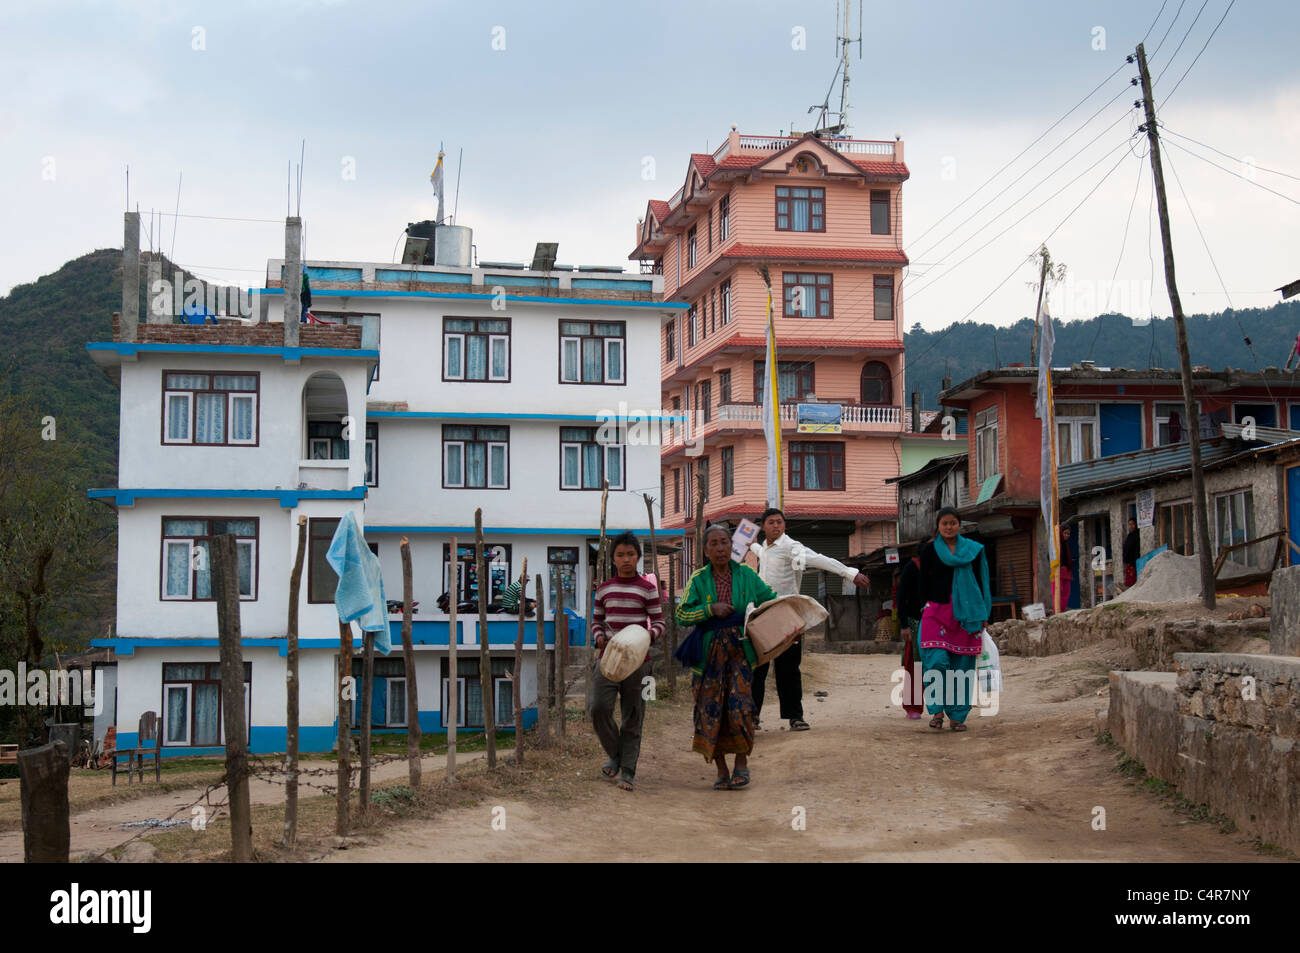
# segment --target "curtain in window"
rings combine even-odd
[[[503,487],[507,485],[506,462],[506,450],[504,446],[494,445],[489,448],[490,470],[490,476],[489,485],[495,487]]]
[[[583,338],[582,343],[582,381],[587,382],[598,382],[602,380],[603,361],[602,350],[602,340],[594,338]]]
[[[580,485],[581,481],[580,452],[578,446],[566,445],[563,449],[563,464],[564,468],[562,482],[565,487],[576,487]]]
[[[193,687],[195,703],[195,722],[192,743],[196,746],[214,746],[220,744],[219,709],[220,685],[216,683],[195,683]]]
[[[450,336],[445,338],[446,360],[446,377],[458,377],[462,376],[461,364],[462,360],[462,338]]]
[[[465,724],[470,725],[484,725],[484,716],[481,684],[478,676],[475,672],[472,676],[466,676],[466,701]]]
[[[793,230],[802,231],[810,230],[810,203],[808,199],[796,199],[791,199],[791,206]]]
[[[254,440],[254,401],[248,397],[234,397],[231,402],[231,440]]]
[[[190,560],[188,544],[168,543],[166,547],[166,595],[171,596],[182,596],[188,593],[189,586]]]
[[[622,480],[621,447],[606,447],[606,460],[607,464],[606,475],[612,487],[621,487]]]
[[[388,692],[387,724],[392,725],[401,725],[407,723],[406,710],[405,679],[389,679],[387,682]]]
[[[167,439],[175,441],[183,441],[189,439],[190,396],[186,395],[169,395],[168,402]]]
[[[243,391],[252,391],[257,389],[257,378],[253,375],[215,375],[213,381],[213,389],[223,389]]]
[[[170,743],[183,743],[186,739],[188,715],[186,691],[178,687],[172,687],[167,690],[166,725],[166,740]]]
[[[494,689],[497,694],[496,726],[511,724],[513,721],[513,707],[512,686],[510,682],[494,681]]]
[[[575,339],[564,339],[563,344],[563,369],[562,378],[566,381],[581,381],[579,374],[579,342]]]
[[[491,376],[495,378],[503,379],[508,376],[507,355],[508,351],[506,339],[494,338],[491,342],[491,361],[492,365]]]
[[[487,379],[487,339],[481,336],[475,335],[466,337],[466,371],[465,375],[467,379]]]
[[[801,292],[801,307],[795,312],[803,316],[814,317],[819,314],[818,299],[818,287],[815,280],[810,278],[807,282],[801,282],[797,287]]]
[[[239,589],[240,596],[252,596],[252,566],[253,546],[252,542],[237,542],[237,548]]]
[[[208,542],[204,540],[194,542],[194,550],[203,552],[196,560],[197,565],[203,567],[196,571],[194,598],[199,599],[208,599],[212,597],[210,551]]]
[[[462,467],[462,445],[453,443],[445,444],[445,461],[446,471],[444,475],[444,482],[450,485],[459,485],[464,483],[464,477]]]
[[[225,428],[226,394],[196,394],[196,443],[221,443],[224,439]]]
[[[486,445],[482,443],[466,443],[465,448],[465,485],[481,487],[485,485],[486,463]]]
[[[601,488],[601,454],[602,448],[597,444],[584,444],[582,448],[583,452],[583,488]]]
[[[825,455],[808,453],[802,456],[802,465],[804,481],[804,488],[810,490],[817,490],[829,488],[830,484],[829,471],[829,460]]]
[[[778,385],[779,401],[785,402],[797,399],[798,389],[797,385],[798,371],[790,369],[778,369]]]
[[[608,380],[623,380],[623,360],[622,351],[623,343],[620,339],[607,342],[608,366],[606,370]]]
[[[208,374],[168,374],[166,387],[181,389],[208,389]]]

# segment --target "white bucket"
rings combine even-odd
[[[650,646],[651,640],[649,630],[639,625],[631,625],[622,629],[607,642],[600,660],[600,672],[610,682],[620,683],[639,669],[644,662]]]

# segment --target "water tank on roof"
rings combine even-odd
[[[450,226],[444,225],[437,228],[435,235],[434,263],[443,266],[469,268],[471,264],[472,229],[465,226]]]

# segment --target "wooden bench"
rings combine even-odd
[[[15,744],[0,744],[0,764],[17,764],[19,746]]]
[[[160,781],[161,751],[161,737],[159,731],[158,717],[155,712],[149,711],[143,714],[138,723],[137,748],[117,748],[111,754],[111,769],[112,783],[115,787],[120,757],[126,756],[127,760],[128,785],[132,783],[132,776],[137,767],[142,784],[144,777],[144,759],[152,756],[154,763],[155,781]]]

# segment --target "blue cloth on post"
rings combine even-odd
[[[991,613],[991,597],[986,560],[980,560],[980,577],[977,581],[972,565],[984,550],[982,545],[964,536],[958,535],[956,552],[950,551],[942,539],[935,539],[933,547],[943,564],[954,568],[952,592],[952,613],[960,625],[969,632],[978,632]]]
[[[358,621],[362,631],[376,633],[375,645],[377,650],[385,654],[390,653],[392,648],[380,562],[369,548],[353,513],[348,511],[340,520],[326,554],[326,560],[339,576],[335,594],[336,607],[341,622]]]

